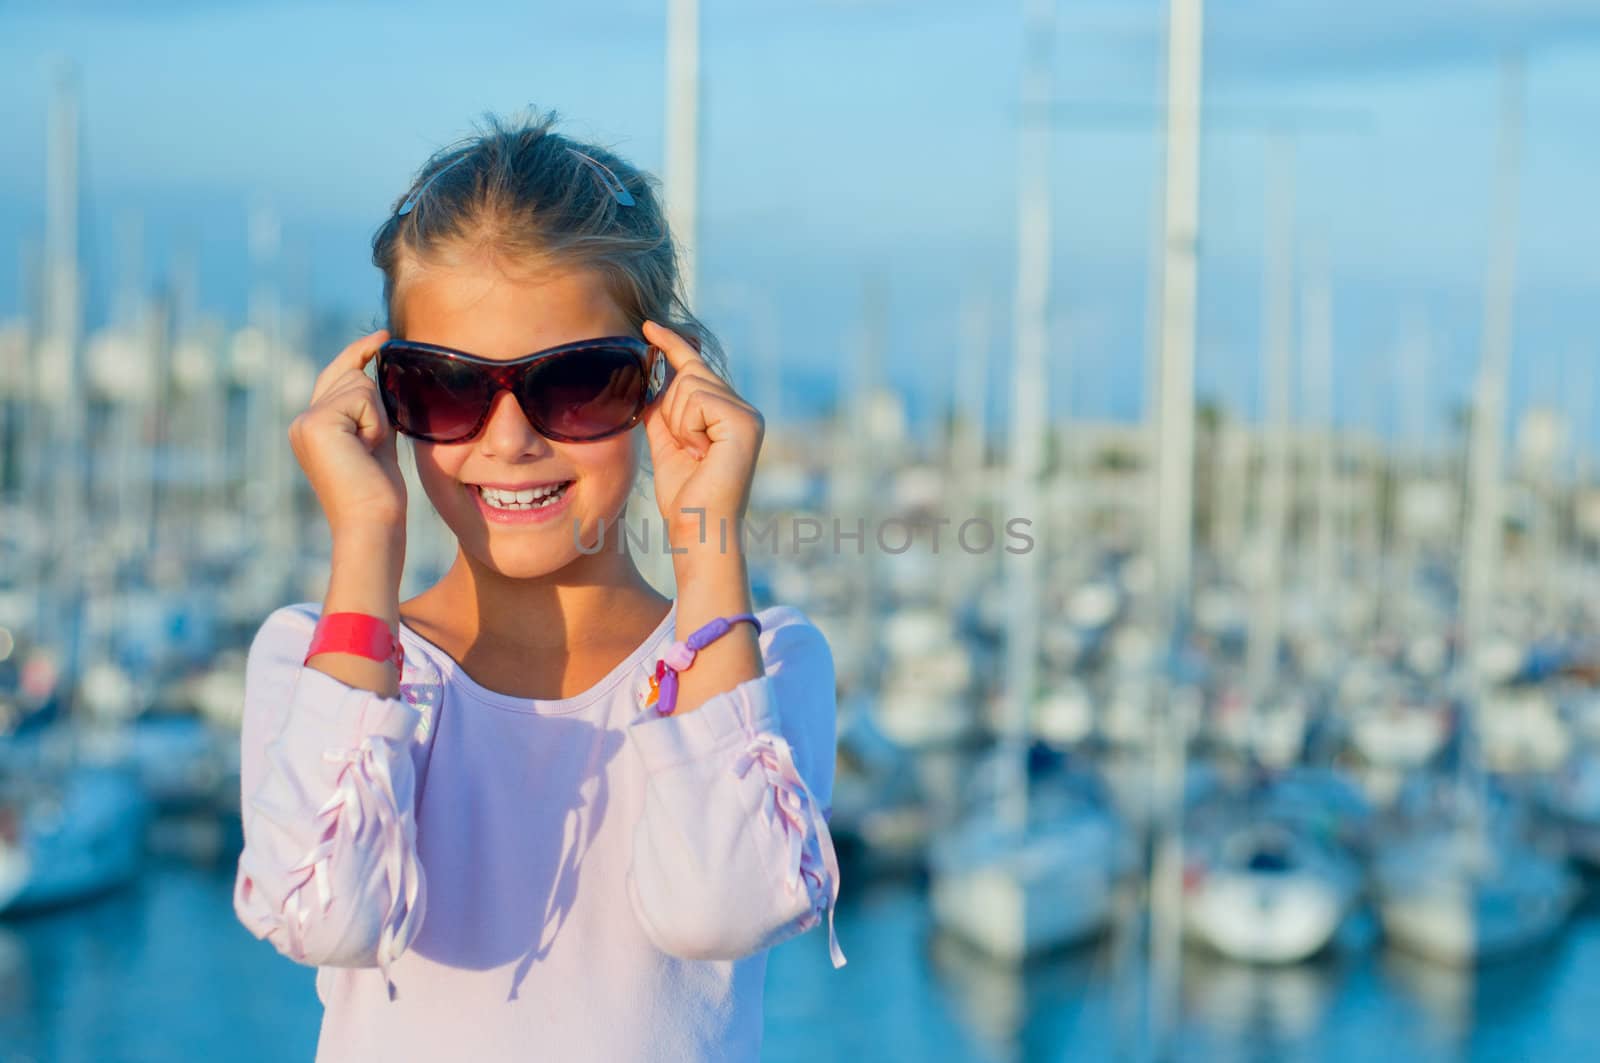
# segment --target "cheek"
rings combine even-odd
[[[611,501],[625,497],[632,485],[637,469],[637,458],[631,434],[592,444],[574,445],[565,452],[571,466],[589,488],[592,495]]]
[[[441,511],[454,504],[454,500],[466,494],[457,476],[469,452],[469,446],[413,442],[418,477],[435,508]]]

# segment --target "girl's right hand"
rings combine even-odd
[[[294,419],[288,432],[293,451],[313,488],[335,534],[348,527],[395,531],[403,530],[408,498],[397,455],[397,440],[375,383],[362,369],[389,337],[387,330],[378,330],[351,343],[318,375],[309,407]]]

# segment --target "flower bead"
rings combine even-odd
[[[684,671],[691,666],[696,654],[696,650],[683,641],[678,641],[671,644],[662,658],[662,663],[676,671]],[[661,669],[658,667],[657,673],[659,678]]]

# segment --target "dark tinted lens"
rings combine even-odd
[[[518,396],[538,429],[546,435],[571,440],[597,439],[623,429],[644,406],[646,382],[640,359],[634,351],[621,347],[595,347],[556,356],[544,362],[523,382],[523,394]]]
[[[492,383],[475,367],[427,352],[399,347],[385,350],[380,385],[397,428],[405,433],[436,441],[454,441],[470,435],[487,407]]]

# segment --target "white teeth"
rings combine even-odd
[[[540,508],[554,503],[563,492],[565,484],[557,484],[541,487],[511,491],[480,486],[478,490],[486,502],[495,508],[508,509],[521,509]]]

